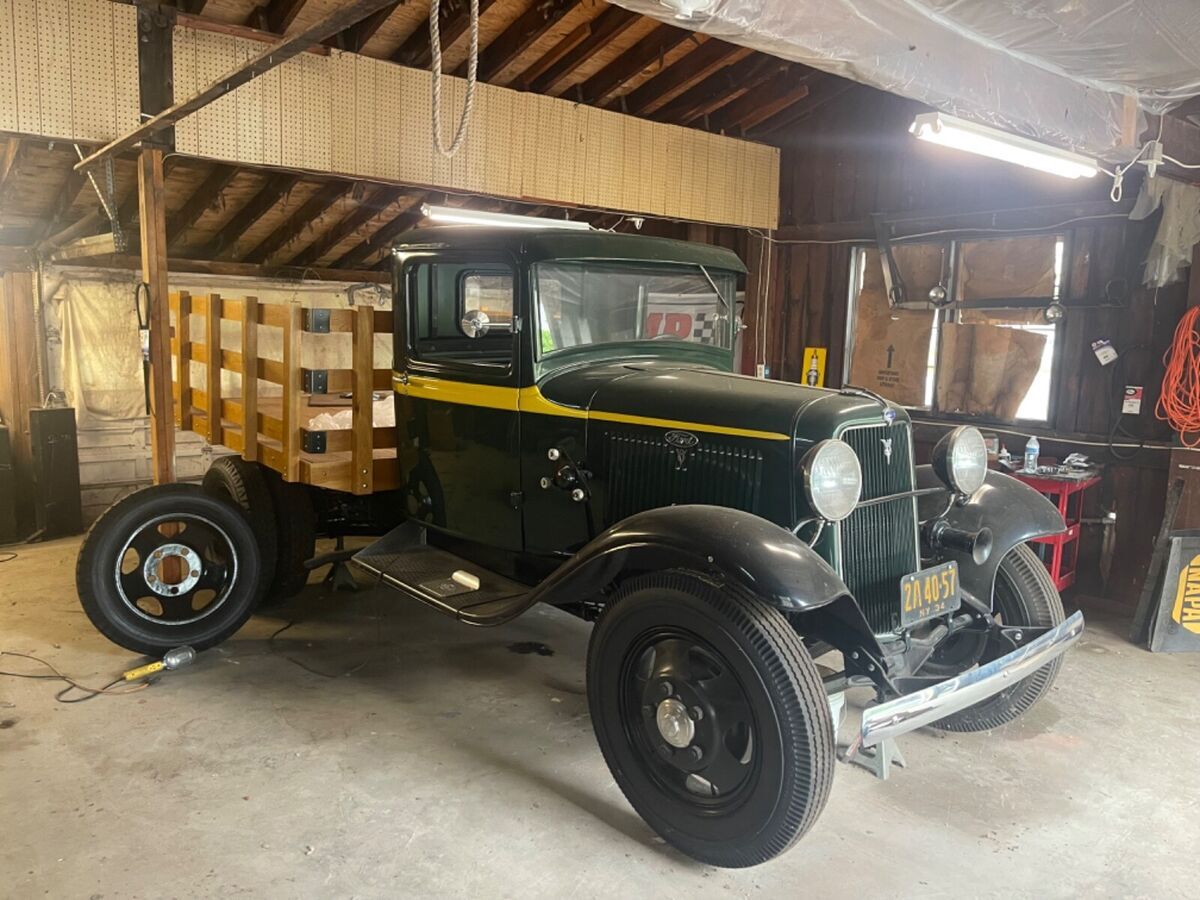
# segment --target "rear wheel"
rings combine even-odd
[[[264,583],[258,539],[244,516],[225,500],[209,495],[198,486],[174,484],[151,487],[126,497],[100,516],[85,538],[77,561],[76,582],[83,609],[97,629],[112,641],[135,652],[156,655],[185,644],[201,650],[221,642],[240,628],[255,609]]]
[[[214,496],[228,500],[240,508],[250,524],[258,540],[262,561],[263,579],[269,581],[274,578],[278,553],[277,544],[278,538],[274,505],[261,467],[236,456],[225,456],[215,460],[205,474],[202,484],[205,491]]]
[[[830,793],[835,759],[832,719],[822,682],[801,640],[781,613],[750,594],[714,586],[693,573],[675,571],[636,578],[623,587],[598,621],[589,646],[587,690],[595,733],[614,778],[634,808],[665,840],[693,858],[712,865],[738,867],[759,864],[783,852],[809,829],[821,811]]]
[[[275,512],[277,540],[277,560],[274,576],[265,596],[265,603],[279,603],[297,594],[306,586],[311,572],[303,565],[315,556],[316,538],[316,513],[307,487],[301,484],[286,482],[272,469],[264,474]]]
[[[1065,616],[1060,596],[1046,569],[1032,549],[1021,543],[1007,554],[998,567],[994,596],[994,610],[1003,625],[1048,628],[1063,623]],[[931,724],[934,728],[956,732],[986,731],[1006,724],[1020,717],[1049,692],[1061,667],[1062,658],[1058,657],[1032,674],[990,698]],[[984,664],[1002,655],[1003,651],[987,653],[985,635],[964,631],[940,647],[922,669],[922,673],[953,677],[977,664]]]

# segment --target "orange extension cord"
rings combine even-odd
[[[1165,373],[1160,396],[1156,408],[1156,418],[1168,422],[1177,431],[1184,446],[1191,448],[1200,447],[1200,332],[1198,326],[1200,306],[1188,310],[1177,325],[1171,347],[1164,356]]]

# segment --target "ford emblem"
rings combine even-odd
[[[889,408],[885,408],[882,415],[885,423],[889,425],[893,424],[896,418],[896,413],[894,409]]]
[[[697,446],[699,442],[698,438],[695,434],[684,431],[670,431],[665,434],[664,439],[667,444],[676,449],[685,450],[693,448]]]

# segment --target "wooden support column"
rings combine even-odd
[[[192,309],[191,296],[186,292],[181,292],[172,298],[172,305],[176,316],[172,343],[175,354],[176,381],[178,398],[178,406],[176,412],[176,421],[182,430],[191,431],[193,426],[193,396],[191,382],[191,358],[192,354],[190,324]]]
[[[351,441],[352,475],[351,482],[353,494],[371,494],[374,488],[373,475],[374,468],[373,445],[374,317],[375,308],[363,305],[356,307],[352,329],[353,351],[352,430]]]
[[[299,461],[301,446],[302,365],[301,336],[304,309],[297,303],[290,303],[287,308],[287,319],[283,329],[283,368],[284,374],[282,420],[283,430],[282,448],[284,460],[283,480],[291,482],[299,481]]]
[[[138,169],[142,279],[147,286],[149,299],[150,407],[154,481],[157,485],[175,481],[175,439],[170,352],[170,330],[164,182],[163,173],[163,150],[155,148],[145,148],[140,151]]]
[[[243,301],[243,314],[241,343],[242,365],[242,416],[243,446],[242,455],[244,460],[253,463],[258,461],[258,378],[258,329],[259,313],[257,298],[248,296]]]
[[[205,321],[205,336],[207,359],[205,388],[207,396],[208,412],[208,428],[207,439],[211,445],[224,444],[224,436],[222,418],[222,376],[221,329],[222,299],[219,294],[213,293],[208,295],[207,309]]]
[[[17,506],[17,534],[24,536],[34,529],[34,515],[32,487],[34,482],[29,424],[29,411],[41,406],[37,367],[37,347],[40,339],[35,315],[33,274],[25,271],[0,272],[0,415],[9,429],[12,444]]]

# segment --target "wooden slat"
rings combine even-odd
[[[738,131],[752,128],[808,97],[810,89],[805,75],[812,71],[800,66],[793,66],[777,75],[759,89],[745,94],[720,109],[710,120],[709,127],[715,131]]]
[[[571,53],[563,56],[556,64],[545,71],[529,84],[529,89],[537,93],[550,94],[556,86],[594,53],[606,44],[618,37],[642,18],[636,14],[617,6],[609,6],[592,21],[589,36],[579,43]]]
[[[176,374],[179,390],[176,420],[182,430],[189,431],[193,428],[192,417],[191,354],[190,323],[192,310],[191,297],[186,291],[173,296],[176,317],[175,336],[171,344],[175,350]]]
[[[664,24],[658,26],[613,61],[582,83],[580,97],[581,102],[599,106],[614,92],[683,43],[691,38],[693,32],[670,25]]]
[[[285,460],[284,477],[287,482],[299,481],[300,427],[300,409],[302,397],[301,370],[302,359],[301,350],[302,320],[303,308],[298,304],[288,304],[288,319],[283,331],[283,431],[282,443]]]
[[[213,293],[208,295],[205,316],[205,342],[207,350],[208,362],[206,366],[205,386],[209,407],[209,428],[206,436],[210,444],[222,444],[222,415],[211,416],[212,409],[220,403],[222,382],[220,365],[213,365],[213,359],[219,360],[221,351],[221,298],[219,294]]]
[[[257,461],[258,439],[258,394],[257,373],[259,360],[258,355],[258,323],[259,313],[257,298],[248,296],[242,302],[241,362],[242,366],[242,405],[243,445],[241,449],[243,459],[249,462]],[[247,372],[254,373],[251,377]]]
[[[348,392],[354,390],[354,373],[352,369],[329,369],[323,370],[327,379],[326,393],[333,394]],[[372,383],[374,391],[390,391],[392,387],[392,369],[374,369]],[[304,374],[306,378],[311,370],[305,369]],[[376,324],[379,321],[377,312]],[[378,326],[375,333],[379,333]]]
[[[350,452],[352,448],[353,431],[342,429],[315,432],[308,429],[302,429],[302,434],[324,434],[326,443],[325,453]],[[397,435],[395,427],[374,427],[373,432],[373,445],[375,449],[395,448],[397,444]]]
[[[654,111],[700,83],[721,69],[749,55],[751,50],[711,38],[659,74],[650,79],[624,97],[619,107],[631,115],[643,116]]]
[[[488,83],[525,52],[577,5],[577,0],[545,0],[532,4],[519,16],[481,52],[478,67],[478,77]],[[462,77],[466,72],[465,62],[454,73]]]
[[[304,483],[323,488],[348,492],[352,490],[352,464],[348,456],[332,457],[328,453],[317,459],[306,458],[301,461],[300,466],[301,479]],[[399,475],[395,451],[385,449],[375,451],[373,463],[373,480],[376,492],[399,489]]]
[[[352,398],[352,427],[351,450],[353,481],[353,494],[370,494],[373,490],[374,479],[373,454],[374,449],[373,432],[373,417],[374,333],[373,324],[375,309],[368,306],[359,306],[354,311],[352,368],[354,373],[354,383]]]
[[[351,333],[355,326],[356,309],[341,309],[328,309],[329,319],[329,333]],[[373,327],[376,332],[389,334],[393,332],[394,314],[392,310],[373,309]]]
[[[131,148],[260,75],[282,64],[310,47],[340,32],[389,4],[393,0],[358,0],[347,5],[335,7],[329,14],[313,25],[268,47],[214,81],[196,94],[171,106],[95,152],[76,165],[77,169],[87,168],[105,158]],[[300,3],[304,0],[284,0],[289,3]]]
[[[680,124],[687,124],[718,109],[773,77],[782,69],[790,65],[785,61],[760,54],[755,54],[735,64],[719,70],[712,76],[654,112],[653,119]]]

